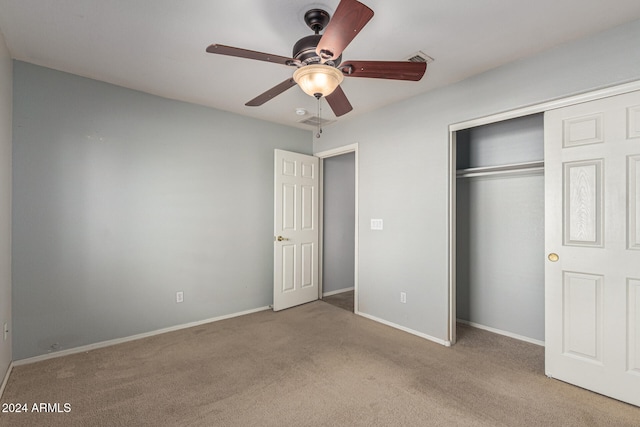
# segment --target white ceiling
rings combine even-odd
[[[304,11],[320,6],[332,14],[340,0],[141,0],[0,0],[0,27],[12,56],[16,59],[166,97],[212,107],[287,125],[308,128],[297,123],[301,118],[294,113],[297,106],[316,114],[316,101],[295,87],[260,107],[245,107],[244,103],[291,76],[293,68],[275,64],[205,53],[208,44],[217,43],[289,57],[294,44],[299,38],[312,33],[303,22]],[[640,18],[640,0],[361,0],[376,13],[373,18],[343,53],[344,60],[403,60],[420,50],[435,59],[420,82],[411,82],[348,78],[341,84],[355,110],[337,120],[347,120],[363,113],[463,79],[509,62],[594,33]],[[331,109],[324,102],[322,116],[333,120]]]

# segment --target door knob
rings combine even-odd
[[[554,253],[550,253],[548,256],[549,261],[553,262],[557,262],[559,259],[559,258],[558,254]]]
[[[277,241],[288,241],[289,239],[282,236],[277,236]]]

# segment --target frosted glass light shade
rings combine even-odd
[[[331,66],[320,64],[313,64],[304,66],[296,70],[293,75],[294,80],[304,92],[311,96],[317,97],[320,96],[327,96],[333,92],[344,79],[342,72]]]

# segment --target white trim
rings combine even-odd
[[[568,106],[591,101],[634,91],[640,90],[640,80],[632,82],[568,96],[549,101],[502,112],[491,115],[453,124],[449,126],[450,132],[461,130],[529,115],[543,112]]]
[[[318,270],[318,299],[321,299],[324,291],[323,275],[324,251],[323,247],[324,245],[324,158],[319,158],[319,164],[318,171],[319,169],[318,191],[319,195],[318,200]]]
[[[331,296],[334,295],[346,292],[353,291],[354,289],[354,287],[348,287],[350,288],[345,288],[337,290],[324,293],[323,292],[323,297]]]
[[[468,321],[461,319],[457,319],[457,322],[468,325],[475,328],[485,330],[490,332],[526,342],[544,347],[546,342],[524,336],[516,334],[506,331],[490,327],[473,322]]]
[[[272,309],[268,306],[216,317],[165,328],[145,333],[138,334],[122,338],[114,339],[91,344],[77,347],[60,351],[19,360],[13,362],[13,366],[20,366],[60,357],[89,351],[154,336],[166,333],[194,327],[223,320]]]
[[[314,154],[314,156],[321,158],[326,158],[358,151],[358,143],[351,144],[323,151]]]
[[[324,159],[352,152],[354,153],[355,181],[355,190],[354,201],[355,205],[354,216],[355,227],[354,246],[354,313],[359,314],[358,298],[359,288],[359,159],[358,143],[351,144],[320,152],[313,154],[321,159],[321,172],[320,191],[321,199],[319,208],[321,220],[320,224],[320,259],[321,261],[323,235],[322,226],[323,196],[323,170],[322,163]],[[321,278],[322,267],[321,263],[318,270]],[[320,294],[322,294],[322,285],[320,285]]]
[[[425,334],[403,326],[363,313],[356,313],[361,316],[374,321],[411,334],[445,346],[450,348],[451,342]]]
[[[449,210],[448,214],[449,240],[448,244],[449,258],[449,317],[448,322],[449,332],[448,337],[451,343],[455,345],[456,337],[455,331],[456,315],[456,232],[455,228],[456,218],[456,132],[461,130],[534,114],[581,103],[640,90],[640,80],[634,81],[564,97],[549,101],[531,105],[449,125]]]
[[[8,380],[13,368],[13,362],[10,362],[9,366],[6,372],[3,380],[1,384],[0,385],[0,400],[2,397],[5,389],[8,382]]]
[[[447,243],[449,254],[449,267],[448,271],[449,279],[449,318],[447,323],[448,329],[448,339],[452,346],[457,342],[456,330],[457,305],[456,294],[456,285],[457,281],[456,274],[456,241],[457,237],[456,232],[456,196],[457,176],[456,172],[457,158],[457,139],[456,132],[450,130],[449,143],[449,180],[448,184],[449,188],[448,221],[449,228],[448,232],[449,238]]]

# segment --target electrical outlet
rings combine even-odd
[[[401,292],[400,295],[400,302],[402,303],[406,303],[407,301],[407,296],[406,292]]]
[[[184,300],[184,295],[183,291],[179,291],[177,292],[176,293],[176,303],[182,303]]]

